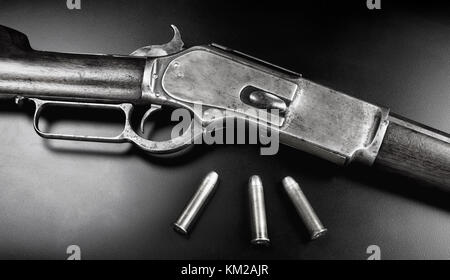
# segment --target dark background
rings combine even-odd
[[[80,246],[82,259],[366,259],[368,245],[379,245],[383,259],[450,259],[450,195],[428,189],[415,182],[366,168],[341,168],[284,146],[276,156],[260,156],[258,146],[197,146],[185,155],[174,159],[155,158],[126,145],[59,142],[42,140],[33,130],[29,111],[4,102],[0,107],[0,258],[67,258],[66,249],[71,243]],[[24,1],[0,0],[0,23],[27,34],[34,49],[61,52],[127,54],[144,45],[164,43],[171,38],[170,23],[178,26],[187,45],[216,42],[299,72],[309,79],[373,103],[388,106],[394,112],[446,132],[450,132],[450,9],[442,3],[426,1],[419,2],[382,0],[382,10],[367,10],[365,1],[322,1],[289,3],[278,1],[243,4],[238,2],[160,1],[104,1],[82,0],[82,10],[67,10],[65,1]],[[220,186],[189,238],[178,235],[171,227],[204,175],[213,169],[220,174]],[[309,243],[303,226],[281,189],[280,179],[288,175],[296,178],[329,231],[327,237]],[[264,182],[271,248],[255,248],[250,245],[247,181],[252,174],[259,174]],[[117,125],[102,121],[94,130],[107,131]],[[73,129],[78,130],[86,127],[69,121]]]

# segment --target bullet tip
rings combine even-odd
[[[208,173],[206,177],[211,180],[215,182],[217,181],[219,176],[217,172],[213,171],[212,171]]]
[[[262,182],[260,177],[257,175],[252,175],[249,180],[249,185],[252,186],[262,186]]]
[[[296,181],[291,177],[290,176],[286,176],[282,181],[282,183],[285,188],[292,187],[298,185]]]

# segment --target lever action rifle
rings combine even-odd
[[[310,153],[340,165],[346,165],[356,162],[376,166],[450,190],[450,138],[447,134],[390,114],[388,109],[368,103],[312,82],[295,73],[241,53],[215,44],[185,48],[178,29],[173,25],[174,38],[168,44],[142,47],[128,56],[73,54],[38,51],[32,49],[26,36],[15,30],[0,25],[0,96],[19,100],[28,99],[35,103],[34,127],[39,135],[46,138],[85,141],[112,142],[130,142],[149,153],[166,153],[175,151],[187,146],[198,135],[188,132],[166,141],[153,141],[142,137],[134,131],[130,123],[133,105],[148,105],[149,109],[142,119],[141,125],[150,114],[163,106],[186,108],[195,114],[194,121],[205,127],[213,121],[219,121],[225,111],[236,118],[260,121],[250,108],[270,110],[278,109],[282,116],[266,122],[279,133],[281,143]],[[124,130],[117,137],[104,137],[58,134],[42,131],[39,127],[39,117],[44,107],[50,105],[100,108],[121,110],[125,115]],[[202,105],[202,112],[194,112],[195,105]]]

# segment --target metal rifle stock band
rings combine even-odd
[[[186,108],[196,117],[191,121],[204,127],[221,123],[225,115],[258,123],[279,132],[281,143],[302,150],[340,165],[347,165],[356,162],[376,166],[450,191],[450,140],[449,135],[394,116],[385,107],[380,107],[325,87],[303,78],[298,74],[236,51],[215,44],[185,48],[178,29],[173,25],[174,35],[172,41],[166,44],[143,47],[128,56],[72,54],[36,51],[31,48],[26,36],[15,30],[0,26],[0,97],[30,99],[36,104],[35,127],[41,137],[83,141],[114,142],[132,142],[148,153],[169,153],[184,148],[201,135],[188,131],[176,138],[159,142],[146,139],[135,133],[128,121],[134,105],[148,105],[149,109],[142,119],[141,124],[153,112],[164,106]],[[101,138],[90,136],[49,134],[39,131],[37,120],[44,105],[95,107],[111,106],[124,112],[127,120],[123,132],[115,138]],[[261,110],[271,112],[262,117]],[[201,111],[196,111],[197,105],[202,105]],[[272,113],[271,109],[277,109],[279,114]]]

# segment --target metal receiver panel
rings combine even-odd
[[[196,47],[185,52],[171,61],[168,65],[162,79],[162,86],[165,92],[171,97],[176,100],[220,109],[257,118],[257,109],[261,109],[244,102],[245,98],[243,94],[247,88],[253,88],[264,92],[273,97],[288,103],[292,100],[298,90],[298,86],[295,82],[259,68],[225,52],[206,47]],[[284,118],[275,118],[271,119],[269,116],[262,121],[272,122],[275,126],[281,126]]]
[[[375,159],[383,139],[388,123],[388,110],[316,84],[291,73],[254,59],[238,55],[234,52],[230,52],[208,46],[188,48],[172,57],[161,58],[159,73],[162,94],[177,102],[189,107],[196,104],[234,113],[236,117],[244,117],[248,119],[259,117],[254,109],[265,109],[246,101],[245,94],[247,88],[254,88],[258,90],[257,95],[248,95],[252,97],[264,95],[259,99],[271,102],[278,107],[280,102],[285,106],[280,117],[274,118],[268,114],[268,120],[255,120],[266,123],[279,132],[281,143],[300,149],[341,165],[356,161],[371,165]]]

